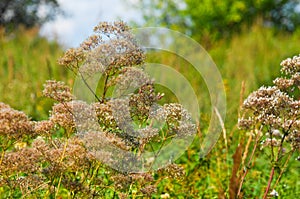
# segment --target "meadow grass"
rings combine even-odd
[[[17,109],[22,110],[33,118],[36,119],[46,118],[51,105],[49,101],[42,97],[42,93],[43,85],[47,79],[54,79],[67,81],[69,79],[69,72],[63,68],[58,66],[57,61],[58,57],[62,55],[63,51],[59,44],[55,42],[50,42],[45,38],[40,37],[38,34],[38,29],[25,30],[21,29],[9,35],[5,35],[4,30],[1,31],[0,40],[0,51],[1,55],[0,60],[1,67],[0,74],[1,78],[0,91],[0,101],[10,104],[13,107]]]

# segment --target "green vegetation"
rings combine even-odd
[[[0,26],[6,28],[6,31],[11,31],[17,29],[20,25],[25,27],[30,28],[42,25],[46,22],[52,20],[59,14],[61,14],[60,6],[57,0],[28,0],[24,1],[16,0],[1,0],[0,5]]]
[[[24,30],[20,30],[8,35],[5,35],[3,28],[0,34],[0,41],[1,47],[0,52],[2,56],[0,58],[1,68],[0,73],[1,77],[0,92],[0,101],[10,104],[14,108],[21,110],[28,114],[35,119],[41,119],[48,116],[48,111],[51,107],[51,103],[43,97],[41,92],[43,88],[43,85],[47,79],[54,79],[68,81],[68,71],[58,66],[57,59],[62,55],[63,51],[61,47],[57,43],[48,41],[44,38],[38,37],[38,29]]]
[[[239,185],[239,176],[243,170],[248,170],[239,198],[261,198],[267,186],[271,169],[274,165],[270,158],[270,151],[266,149],[260,150],[260,144],[256,151],[252,162],[248,163],[250,154],[255,144],[255,137],[248,131],[239,130],[237,126],[242,102],[253,91],[264,85],[272,85],[272,80],[280,75],[280,62],[288,57],[299,54],[300,32],[288,33],[279,33],[272,29],[253,25],[250,29],[234,36],[231,40],[219,40],[210,46],[209,52],[221,72],[226,87],[227,101],[227,115],[225,123],[226,137],[221,136],[212,151],[204,158],[199,160],[199,142],[205,137],[209,115],[201,115],[199,135],[183,156],[175,162],[184,167],[185,175],[178,178],[172,178],[163,171],[153,174],[154,182],[148,188],[156,187],[158,191],[151,196],[155,198],[187,198],[228,198],[233,196]],[[22,30],[6,36],[2,30],[0,41],[1,49],[0,66],[0,101],[4,102],[15,109],[23,111],[35,120],[46,120],[54,102],[42,96],[43,84],[49,79],[61,80],[72,86],[73,82],[73,76],[69,71],[57,64],[57,60],[63,54],[63,50],[57,43],[48,41],[44,38],[38,37],[36,29],[31,30]],[[38,189],[29,190],[20,190],[16,184],[8,188],[0,188],[0,197],[15,197],[20,198],[22,191],[29,194],[24,197],[30,197],[30,191],[34,193],[33,197],[45,196],[82,197],[85,189],[80,185],[88,186],[93,191],[92,195],[97,198],[96,192],[101,193],[103,197],[116,197],[118,191],[130,194],[130,198],[138,198],[141,188],[141,180],[139,176],[130,175],[130,178],[118,175],[116,171],[111,170],[91,159],[91,163],[80,162],[82,167],[74,172],[73,168],[62,170],[67,173],[65,177],[59,170],[52,179],[51,174],[45,173],[52,185],[60,190],[54,190],[54,195],[51,195],[52,187],[45,193],[39,193]],[[276,189],[280,198],[296,198],[300,196],[300,184],[299,161],[294,160],[299,156],[299,150],[290,157],[290,161],[285,168],[275,166],[275,175],[273,179],[277,179],[281,169],[285,170]],[[166,53],[148,55],[147,61],[154,61],[174,67],[188,78],[197,92],[207,89],[205,85],[194,77],[190,70],[186,70],[186,62]],[[59,164],[63,162],[67,165],[72,163],[68,162],[78,151],[83,154],[78,161],[88,158],[83,147],[76,148],[78,144],[76,140],[72,139],[68,140],[69,135],[61,129],[55,133],[53,140],[60,137],[68,141],[56,143],[59,151],[55,158],[65,153],[69,160],[56,162]],[[49,143],[45,143],[38,139],[34,140],[35,145],[55,151],[55,143],[51,148],[49,138]],[[200,98],[203,102],[201,109],[207,111],[209,103],[208,98]],[[107,183],[108,187],[97,188],[97,183]],[[12,151],[18,150],[12,146],[8,149]],[[44,166],[51,165],[51,162],[44,162]],[[31,144],[32,140],[26,140],[27,144]],[[31,151],[23,151],[25,156]],[[3,151],[3,143],[1,143],[1,154]],[[152,191],[143,190],[146,194]],[[119,196],[127,197],[120,192]],[[171,168],[178,172],[179,168]],[[122,182],[118,190],[118,182]],[[61,181],[64,176],[66,181]]]
[[[299,0],[285,0],[281,1],[273,0],[225,0],[221,1],[215,0],[155,0],[151,1],[145,0],[137,0],[131,5],[143,10],[144,24],[142,25],[153,26],[161,26],[181,31],[200,42],[207,47],[217,40],[226,38],[230,38],[235,35],[240,33],[244,29],[249,30],[253,24],[259,23],[261,26],[272,27],[278,31],[284,31],[291,32],[295,31],[300,23],[299,11],[297,8],[299,4]]]

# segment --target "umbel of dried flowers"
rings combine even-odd
[[[284,140],[291,144],[290,145],[292,150],[300,150],[300,100],[299,92],[300,86],[300,56],[294,56],[293,58],[289,58],[281,62],[282,70],[281,68],[282,77],[277,78],[273,81],[275,85],[268,87],[262,87],[250,94],[243,104],[244,113],[243,117],[239,119],[239,127],[247,130],[257,129],[262,130],[266,138],[262,146],[282,147]]]
[[[155,140],[165,140],[175,137],[179,138],[193,135],[196,130],[196,125],[192,123],[191,116],[182,105],[174,103],[166,104],[154,111],[153,107],[164,95],[155,91],[154,81],[143,70],[143,66],[145,58],[145,53],[134,38],[129,27],[124,22],[115,22],[113,23],[101,22],[94,29],[94,34],[85,41],[77,48],[70,48],[59,60],[59,64],[69,69],[75,73],[94,96],[96,101],[89,104],[80,100],[80,96],[70,94],[70,90],[63,82],[49,81],[45,84],[44,95],[53,99],[59,102],[53,106],[50,119],[57,126],[64,128],[69,134],[75,132],[82,140],[87,148],[103,161],[112,162],[108,155],[112,157],[119,157],[121,153],[118,149],[125,150],[130,157],[123,157],[128,159],[135,158],[130,154],[138,149],[137,154],[141,154],[147,146],[147,144]],[[102,81],[102,91],[93,91],[90,81],[94,76],[100,76]],[[163,128],[164,133],[158,132],[161,130],[148,125],[162,120],[165,124]],[[113,89],[114,94],[107,94]],[[99,157],[106,154],[104,159]],[[167,137],[161,139],[162,134]]]

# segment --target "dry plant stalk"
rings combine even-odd
[[[133,152],[137,158],[145,149],[151,150],[153,142],[158,142],[161,148],[168,140],[176,136],[183,136],[196,130],[196,126],[190,122],[190,116],[183,106],[175,103],[167,104],[154,110],[150,107],[164,96],[155,91],[154,82],[142,72],[142,68],[145,58],[145,53],[135,40],[128,26],[123,22],[117,22],[111,23],[101,22],[94,29],[95,35],[91,36],[78,47],[67,50],[59,61],[60,65],[69,69],[81,78],[85,85],[94,96],[97,101],[90,104],[76,99],[71,90],[64,82],[49,80],[44,85],[43,95],[56,101],[53,106],[48,120],[40,121],[33,121],[22,112],[13,109],[0,101],[0,148],[1,152],[0,167],[0,186],[6,190],[8,198],[20,191],[25,197],[62,197],[62,190],[67,191],[69,197],[76,198],[86,198],[103,197],[108,192],[124,197],[132,194],[133,190],[142,197],[149,197],[158,190],[153,178],[154,171],[143,173],[123,173],[108,167],[103,163],[113,161],[114,152],[102,151],[105,145],[115,146],[129,152]],[[136,137],[134,133],[130,135],[123,125],[130,119],[141,126],[154,123],[155,121],[166,120],[165,124],[160,131],[150,126],[138,132],[141,136]],[[182,166],[171,164],[165,168],[157,171],[162,175],[177,179],[185,175]],[[118,86],[118,95],[122,96],[128,87],[134,87],[138,90],[125,99],[114,99],[108,96],[109,89]],[[103,87],[100,94],[92,90],[88,80],[95,74],[101,74],[103,78]],[[118,109],[119,116],[113,113],[113,109]],[[129,113],[128,117],[123,117],[124,113]],[[84,136],[81,134],[88,129]],[[158,150],[155,155],[160,155]]]
[[[271,87],[262,87],[258,90],[250,94],[243,104],[244,115],[239,120],[239,127],[246,130],[250,130],[252,132],[259,131],[259,140],[262,140],[261,145],[261,149],[265,148],[269,148],[271,152],[271,169],[268,182],[263,197],[263,199],[267,198],[272,185],[275,172],[275,167],[282,167],[282,172],[290,158],[291,153],[292,154],[300,149],[300,99],[299,93],[300,85],[300,56],[294,56],[293,58],[289,58],[281,62],[282,69],[281,70],[283,77],[276,78],[273,82],[275,85]],[[281,166],[280,161],[284,156],[288,156],[286,162]],[[273,188],[278,184],[282,174],[281,172]],[[244,177],[243,177],[241,182],[240,191],[242,186]],[[255,144],[254,148],[256,148],[257,141]]]

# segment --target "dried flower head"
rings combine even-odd
[[[82,101],[78,100],[68,102],[55,104],[52,108],[52,110],[50,120],[52,123],[57,124],[65,129],[68,129],[72,131],[70,132],[75,132],[75,130],[80,133],[83,132],[93,130],[99,130],[101,129],[97,121],[97,119],[93,106],[89,105],[86,103]]]
[[[164,175],[169,176],[174,179],[182,179],[185,175],[185,171],[183,167],[179,165],[173,163],[171,164],[170,164],[165,167],[159,169],[158,172],[159,174],[163,174]]]
[[[141,189],[141,192],[147,196],[148,196],[148,197],[157,192],[157,189],[155,185],[149,185]]]
[[[80,65],[81,64],[82,64],[85,59],[85,55],[86,56],[84,51],[83,48],[70,48],[72,49],[68,49],[63,56],[58,60],[58,64],[65,66],[72,71],[75,72],[79,69]]]
[[[282,66],[281,72],[286,74],[288,75],[292,75],[296,73],[300,72],[300,56],[295,56],[292,58],[288,58],[282,61],[280,65]]]
[[[264,132],[266,138],[262,143],[263,146],[282,146],[284,141],[289,141],[292,149],[299,147],[299,140],[298,138],[300,130],[299,122],[300,110],[299,112],[300,102],[296,95],[297,95],[296,89],[299,89],[300,57],[295,56],[295,57],[287,59],[281,62],[282,69],[281,70],[284,76],[276,79],[274,81],[275,86],[269,87],[262,87],[256,91],[250,94],[243,104],[244,114],[242,118],[239,118],[239,127],[246,129],[260,129],[266,126],[268,130]],[[280,135],[280,139],[275,139]]]
[[[1,165],[0,166],[1,173],[12,174],[16,172],[32,173],[37,172],[40,168],[40,164],[42,159],[42,155],[40,152],[33,148],[23,148],[19,150],[11,152],[7,152],[4,157]]]
[[[149,116],[151,106],[160,99],[160,95],[156,93],[155,92],[153,84],[145,84],[139,88],[137,93],[131,95],[130,98],[129,107],[130,105],[130,112],[132,117],[142,121],[147,119]]]
[[[125,23],[121,21],[112,23],[102,22],[97,25],[94,29],[95,35],[93,35],[83,42],[80,47],[73,49],[68,50],[63,57],[59,60],[59,64],[67,67],[75,72],[79,71],[81,75],[85,76],[89,76],[98,72],[109,74],[114,73],[118,71],[122,68],[126,66],[130,66],[141,65],[145,58],[144,52],[138,45],[131,33],[129,27]]]
[[[97,102],[92,104],[94,110],[98,120],[99,125],[105,130],[110,129],[115,129],[117,128],[117,124],[114,117],[112,113],[111,103],[109,101],[105,103],[103,103]]]
[[[66,86],[64,82],[52,80],[47,80],[45,85],[44,83],[44,86],[43,95],[50,98],[55,100],[59,102],[65,102],[73,100],[75,97],[72,95],[70,87]]]
[[[1,102],[0,107],[0,134],[1,136],[5,136],[9,138],[19,139],[26,135],[33,135],[34,133],[33,128],[33,124],[25,113],[13,109],[7,105]]]
[[[39,121],[34,123],[34,130],[35,134],[40,135],[51,135],[52,131],[54,131],[55,127],[55,124],[50,120],[46,120],[42,121]]]

